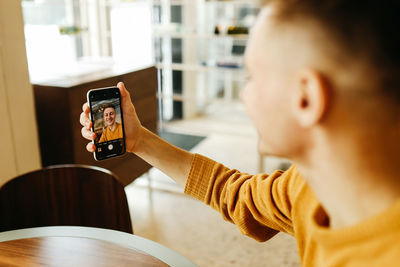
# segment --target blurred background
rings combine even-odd
[[[122,80],[131,91],[142,123],[165,139],[185,149],[208,156],[228,166],[248,173],[269,172],[277,168],[286,169],[290,164],[287,160],[261,156],[257,151],[257,134],[240,101],[240,93],[246,81],[246,72],[243,58],[250,30],[260,9],[256,1],[245,0],[50,0],[5,0],[0,3],[0,22],[4,29],[0,33],[0,112],[6,114],[4,122],[9,130],[1,133],[1,139],[7,141],[0,156],[1,184],[16,175],[44,166],[63,163],[97,164],[85,150],[85,142],[80,136],[79,114],[88,89],[111,86]],[[157,170],[129,155],[129,158],[106,162],[100,166],[110,169],[122,178],[130,206],[135,233],[165,245],[181,253],[201,266],[299,266],[295,241],[290,237],[280,234],[270,242],[262,244],[241,235],[234,225],[223,223],[218,213],[182,194],[184,190]],[[67,133],[63,138],[57,138],[57,130]]]
[[[22,4],[29,71],[31,83],[39,83],[43,81],[68,76],[81,75],[94,72],[114,66],[142,67],[156,64],[159,74],[159,79],[162,119],[168,121],[175,119],[192,118],[198,115],[206,114],[212,105],[216,103],[237,101],[246,78],[243,61],[243,56],[250,28],[254,22],[259,9],[253,1],[217,1],[195,0],[190,1],[110,0],[23,0]]]

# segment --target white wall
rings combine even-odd
[[[40,168],[40,157],[39,148],[32,87],[29,81],[23,26],[23,21],[21,3],[19,0],[0,0],[0,119],[1,128],[0,131],[0,185],[11,178],[15,176],[35,169]]]

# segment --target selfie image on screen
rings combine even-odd
[[[92,89],[87,92],[87,97],[90,108],[90,112],[92,123],[92,130],[96,133],[96,137],[94,143],[96,146],[96,150],[93,157],[97,160],[102,160],[125,154],[124,128],[120,94],[118,87],[109,87],[107,88]]]
[[[118,98],[99,101],[92,101],[92,108],[94,119],[94,130],[97,136],[96,143],[101,143],[119,139],[123,138],[123,130],[121,120],[120,104]]]

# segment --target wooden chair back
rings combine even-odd
[[[109,171],[101,168],[81,165],[58,165],[51,166],[16,177],[5,184],[0,189],[0,231],[3,231],[42,226],[86,226],[117,230],[129,233],[133,233],[129,209],[124,187],[115,175]]]

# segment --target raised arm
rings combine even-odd
[[[224,219],[237,225],[241,232],[259,241],[265,241],[275,235],[279,230],[294,235],[292,216],[292,211],[295,204],[298,193],[304,186],[304,180],[300,179],[295,166],[293,166],[286,172],[276,171],[269,175],[265,174],[252,175],[228,168],[219,163],[196,153],[194,159],[186,186],[185,193],[196,198],[220,212]]]
[[[293,228],[291,214],[293,191],[289,188],[295,188],[289,185],[296,181],[293,168],[288,172],[283,173],[279,171],[269,175],[262,174],[258,175],[252,175],[229,169],[222,165],[198,154],[193,154],[168,143],[142,126],[137,116],[129,94],[122,82],[118,84],[121,93],[127,151],[136,154],[153,166],[159,169],[183,186],[185,186],[185,192],[209,205],[220,212],[225,219],[236,224],[243,233],[261,241],[269,239],[279,231],[283,231],[292,234]],[[91,122],[89,118],[89,105],[84,104],[80,120],[83,126],[82,135],[89,140],[93,140],[96,136],[91,130]],[[87,151],[93,152],[96,148],[92,142],[87,145]]]

